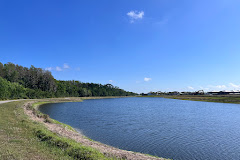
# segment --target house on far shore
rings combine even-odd
[[[149,95],[159,95],[164,94],[160,91],[156,92],[152,92],[152,91],[146,94]]]
[[[176,91],[172,91],[174,92],[168,92],[168,95],[180,95],[180,92]]]
[[[200,91],[193,92],[193,95],[204,95],[205,94],[203,90],[198,90]]]
[[[232,90],[230,91],[224,90],[222,91],[214,91],[208,92],[208,94],[213,95],[240,95],[240,90]]]
[[[148,97],[150,95],[157,95],[155,93],[151,91],[152,92],[147,93]]]

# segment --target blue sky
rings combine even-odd
[[[193,91],[201,89],[207,90],[223,90],[240,89],[240,0],[234,0],[140,0],[72,0],[68,1],[58,0],[43,0],[39,1],[25,0],[0,0],[0,62],[4,63],[11,62],[29,67],[31,65],[50,70],[56,79],[67,80],[79,80],[83,82],[110,83],[126,90],[137,92],[160,91]]]

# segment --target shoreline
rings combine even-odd
[[[116,98],[125,98],[123,97],[86,97],[82,98],[68,98],[48,99],[50,100],[44,99],[36,100],[32,102],[26,102],[28,103],[24,105],[24,111],[26,115],[31,118],[31,120],[41,123],[50,131],[57,134],[61,137],[65,137],[73,140],[87,147],[90,147],[95,149],[99,151],[108,157],[115,157],[118,159],[139,160],[166,160],[166,159],[149,155],[141,153],[119,149],[90,139],[84,135],[78,132],[74,129],[73,131],[72,127],[65,124],[59,122],[50,118],[51,119],[47,121],[53,120],[55,122],[51,123],[47,122],[44,118],[40,117],[40,118],[33,113],[33,110],[28,110],[27,107],[28,105],[32,105],[37,111],[39,106],[48,103],[54,103],[75,102],[82,102],[83,100],[94,99]]]
[[[158,96],[153,95],[151,96],[139,96],[141,99],[141,97],[158,98],[175,99],[182,100],[195,101],[208,102],[225,103],[240,104],[240,95],[212,95],[214,96],[206,95],[158,95]]]
[[[160,158],[145,154],[122,150],[92,140],[77,131],[70,126],[52,119],[47,115],[45,115],[36,109],[42,104],[49,103],[80,102],[84,100],[91,99],[118,98],[124,98],[122,97],[87,97],[83,98],[77,97],[67,97],[63,98],[32,99],[20,99],[0,101],[0,109],[1,115],[0,124],[0,159],[40,159],[44,160],[63,159],[90,159],[94,160],[103,159],[109,160],[126,159],[160,159],[165,160],[164,158]],[[171,96],[163,97],[157,96],[160,98],[168,98],[186,100],[190,100],[208,102],[229,103],[240,104],[240,96]],[[91,144],[95,144],[98,146],[103,146],[110,150],[109,153],[105,151],[100,151],[88,145],[83,145],[70,137],[62,135],[66,131],[70,131],[68,133],[75,135],[85,140]],[[28,115],[24,113],[26,108],[28,112],[33,113],[35,118],[40,119],[40,121],[35,121]],[[48,129],[46,125],[56,125],[58,129],[52,131]],[[31,102],[30,106],[26,105]],[[119,155],[115,156],[115,152]],[[111,149],[113,149],[114,153],[113,153]]]

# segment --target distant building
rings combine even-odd
[[[198,90],[200,91],[193,92],[193,95],[204,95],[205,94],[203,90]]]
[[[147,96],[149,94],[142,93],[139,95],[143,96]]]
[[[153,95],[153,92],[149,92],[149,93],[146,94],[148,95]]]
[[[215,95],[240,95],[240,91],[238,90],[234,91],[234,90],[229,91],[225,90],[223,91],[214,91],[208,92],[208,94]]]
[[[155,94],[158,95],[160,95],[165,94],[163,92],[159,91]]]
[[[192,92],[181,92],[180,95],[192,95]]]
[[[174,92],[168,92],[168,95],[179,95],[181,94],[177,91],[172,91]]]

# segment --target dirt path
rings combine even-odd
[[[158,158],[149,156],[144,154],[132,152],[133,151],[128,151],[115,148],[98,142],[92,141],[91,141],[79,133],[66,129],[68,128],[63,128],[61,125],[53,123],[45,123],[43,118],[39,118],[35,115],[33,114],[32,110],[27,110],[26,107],[27,105],[31,105],[29,103],[24,105],[24,110],[25,112],[32,120],[37,121],[42,123],[51,131],[60,135],[61,136],[69,138],[74,140],[86,146],[88,146],[94,148],[98,150],[107,156],[114,156],[118,158],[121,158],[129,160],[167,160],[163,158]]]
[[[18,101],[20,100],[6,100],[4,101],[0,101],[0,104],[11,102]]]

